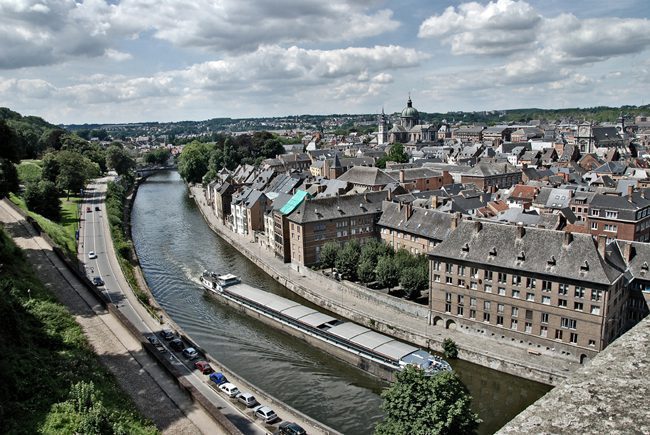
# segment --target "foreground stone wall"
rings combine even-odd
[[[576,434],[650,434],[650,410],[647,405],[648,395],[650,388],[650,316],[642,321],[599,354],[586,366],[575,371],[573,375],[525,410],[497,433],[504,434],[518,434],[522,433],[547,434],[569,433]]]

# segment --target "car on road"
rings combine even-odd
[[[216,372],[209,375],[209,379],[214,382],[217,386],[228,382],[227,378],[220,372]]]
[[[100,211],[100,207],[99,206],[95,206],[95,211]]]
[[[255,397],[251,393],[243,392],[244,393],[240,393],[237,397],[237,400],[248,408],[251,408],[259,404]]]
[[[305,435],[308,433],[301,426],[296,423],[292,422],[285,421],[279,424],[279,429],[275,434],[282,435]]]
[[[97,254],[93,251],[89,251],[88,254],[88,258],[91,259],[95,259],[97,258]]]
[[[176,339],[172,339],[169,343],[169,346],[174,350],[180,352],[184,350],[185,346],[182,340],[178,338],[174,338]]]
[[[170,340],[175,337],[175,336],[174,332],[168,329],[163,329],[160,333],[160,335],[163,339],[168,340]]]
[[[195,368],[199,370],[202,374],[207,375],[208,375],[214,372],[214,371],[210,365],[207,361],[206,361],[201,360],[194,363]]]
[[[199,355],[198,352],[195,348],[191,347],[186,347],[188,348],[183,349],[182,354],[185,358],[192,360],[198,358]]]
[[[231,398],[233,398],[240,394],[240,392],[234,384],[227,382],[220,385],[219,384],[219,389],[226,394]]]
[[[167,350],[153,333],[152,335],[147,335],[147,340],[159,351],[163,353],[167,351]]]
[[[93,277],[92,281],[95,286],[102,286],[105,284],[101,277],[97,276]]]
[[[277,415],[270,407],[262,405],[258,405],[254,410],[254,415],[258,418],[262,419],[266,423],[272,423],[278,419]]]
[[[91,211],[91,207],[88,206],[87,208],[86,206],[86,212],[90,213],[92,210]]]

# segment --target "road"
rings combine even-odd
[[[104,202],[108,177],[87,186],[83,203],[82,202],[79,236],[79,259],[83,266],[86,274],[89,278],[100,277],[105,283],[100,289],[107,297],[129,320],[144,335],[158,334],[167,325],[162,325],[150,315],[138,301],[121,272],[109,234],[109,225]],[[242,405],[233,402],[210,386],[206,377],[193,368],[193,362],[168,349],[166,354],[172,363],[181,369],[184,378],[193,385],[214,404],[219,407],[221,411],[238,429],[247,434],[267,434],[270,430],[274,430],[274,426],[268,426],[269,430],[260,421],[253,418],[251,410],[244,410]],[[96,254],[97,258],[88,258],[91,251]],[[165,340],[160,341],[166,346]]]

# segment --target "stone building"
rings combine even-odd
[[[428,142],[435,140],[436,130],[432,125],[424,124],[420,124],[420,116],[418,110],[413,107],[410,95],[406,106],[402,111],[400,115],[400,121],[394,124],[390,130],[387,130],[387,118],[383,112],[379,117],[378,134],[377,140],[379,145],[386,143],[407,143]]]

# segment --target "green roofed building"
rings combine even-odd
[[[290,237],[289,224],[287,217],[307,199],[312,197],[309,193],[303,190],[297,190],[295,194],[278,210],[273,210],[274,230],[274,237],[275,243],[274,250],[277,257],[282,258],[285,263],[291,262],[290,247]]]

